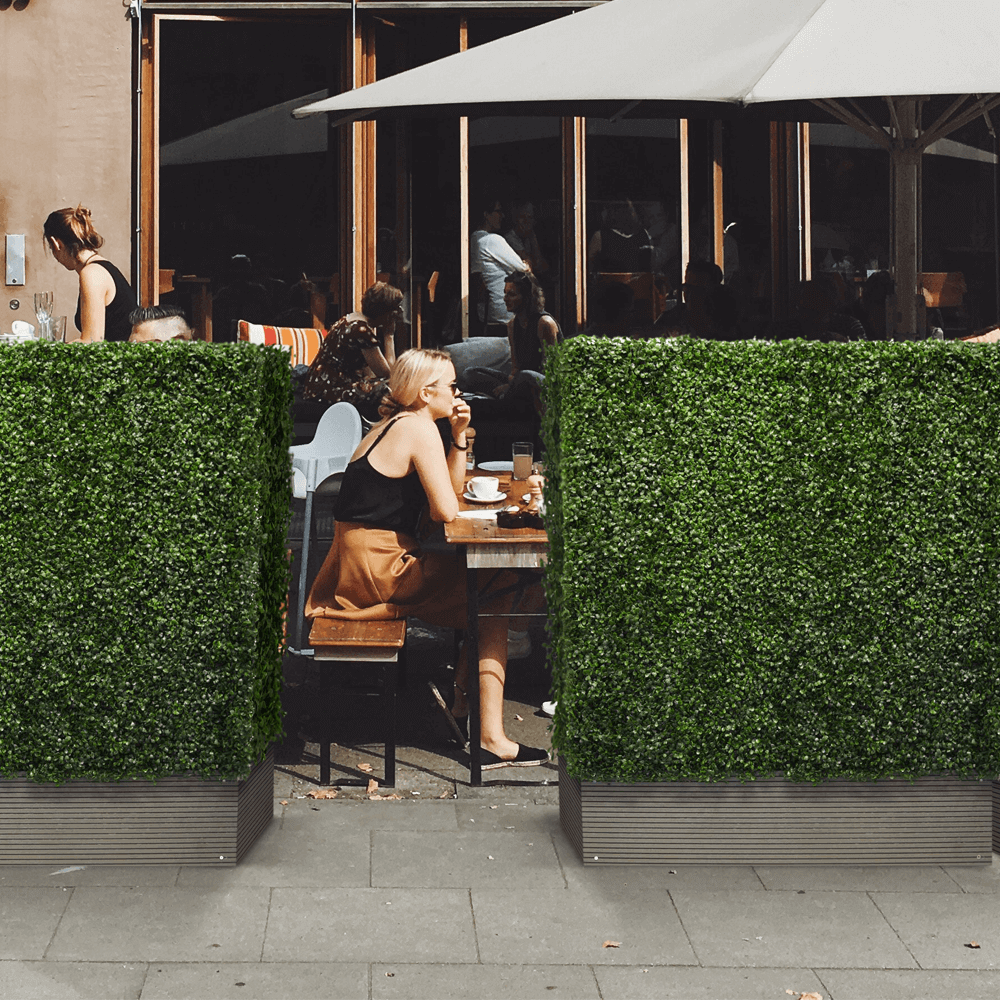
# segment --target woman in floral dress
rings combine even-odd
[[[402,316],[400,308],[403,296],[400,290],[384,282],[375,282],[363,295],[360,312],[352,312],[338,320],[330,329],[305,378],[302,389],[303,398],[319,399],[332,403],[343,401],[351,402],[368,421],[379,420],[378,406],[386,390],[386,381],[395,358],[394,338],[396,326]]]

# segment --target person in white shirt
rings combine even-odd
[[[511,274],[530,269],[530,265],[518,255],[500,233],[504,216],[500,200],[488,194],[481,203],[484,207],[480,226],[470,236],[470,271],[472,275],[480,274],[486,290],[486,301],[480,304],[479,322],[485,326],[483,335],[507,337],[507,325],[512,317],[504,303],[504,286],[506,277]]]

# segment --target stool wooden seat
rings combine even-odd
[[[382,784],[392,788],[395,784],[395,762],[396,744],[395,721],[395,698],[400,676],[405,669],[406,619],[374,621],[349,621],[318,617],[313,623],[308,640],[316,661],[363,662],[383,665],[383,696],[386,700],[387,729],[385,741],[385,772]],[[329,705],[330,671],[320,668],[321,699],[324,720],[320,749],[320,784],[330,784],[330,747],[332,739]],[[361,782],[344,780],[340,784],[356,784]]]

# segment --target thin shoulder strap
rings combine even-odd
[[[379,444],[393,424],[401,418],[401,415],[398,415],[391,420],[372,444],[360,458],[366,458],[374,448]]]

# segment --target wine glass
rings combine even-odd
[[[34,305],[35,313],[39,323],[39,332],[45,329],[51,316],[54,303],[54,294],[51,292],[38,292],[34,294]]]

